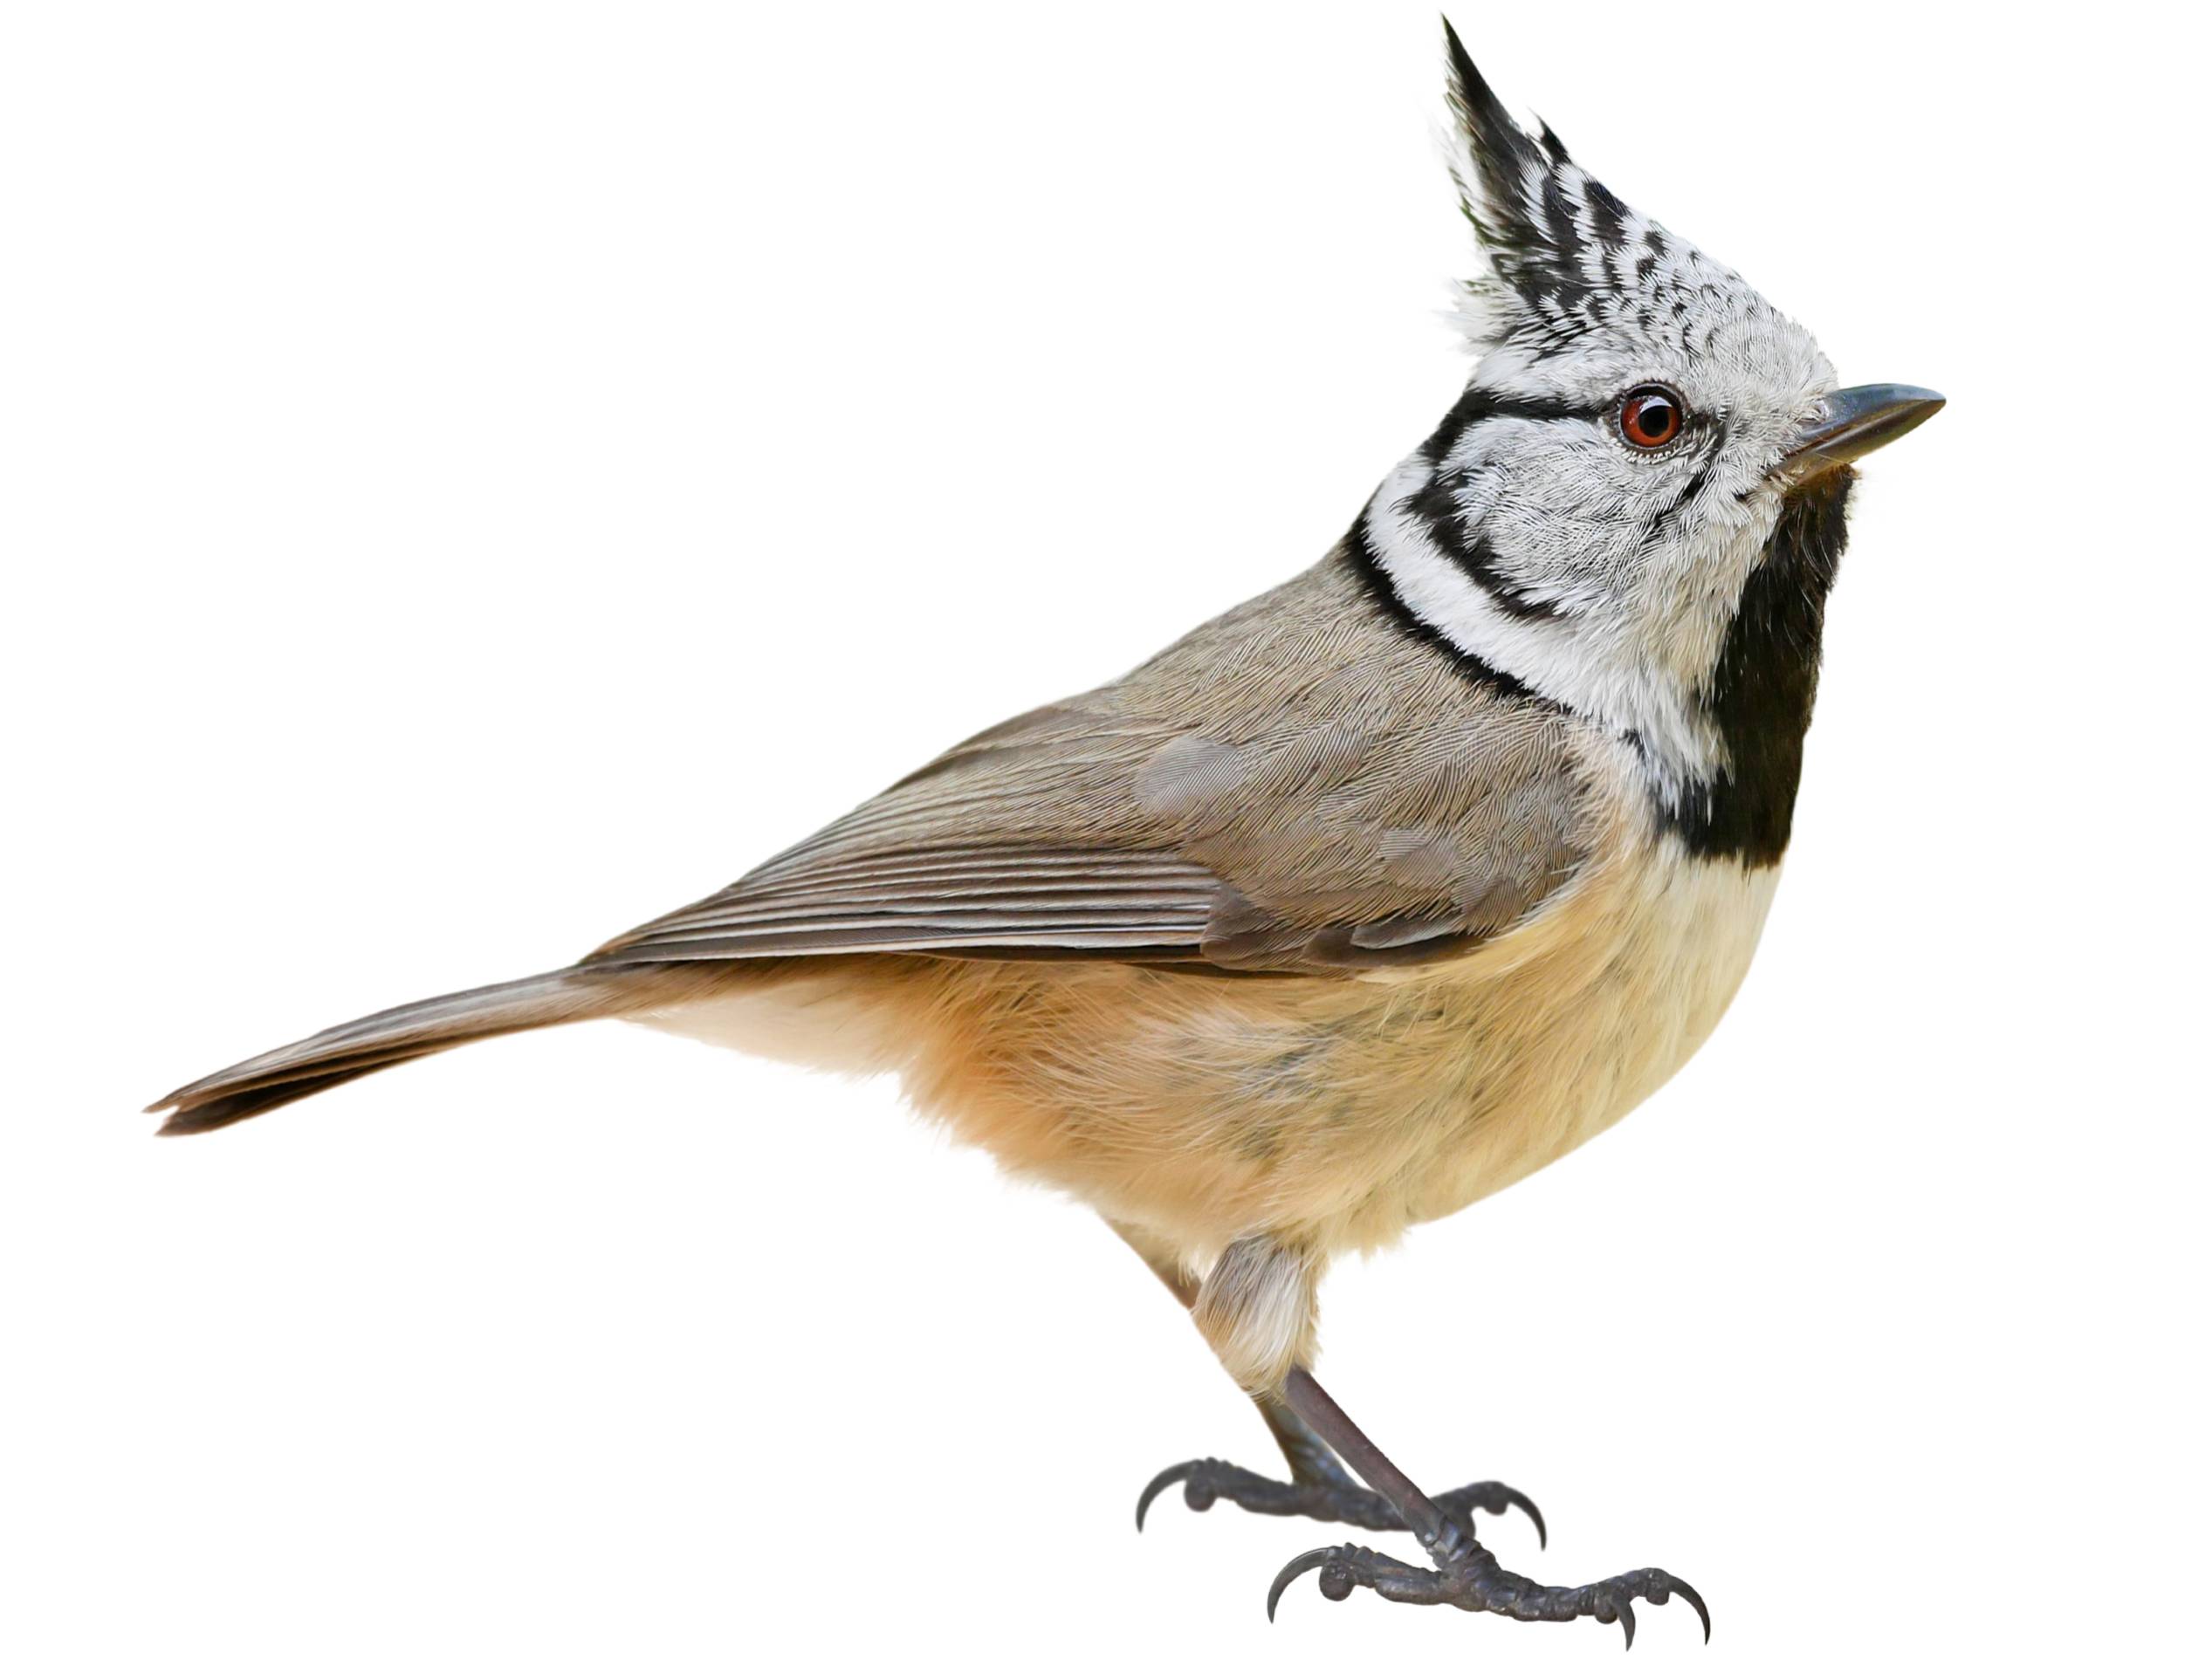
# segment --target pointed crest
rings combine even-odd
[[[1756,298],[1739,278],[1634,209],[1571,159],[1563,142],[1544,124],[1532,134],[1512,118],[1485,80],[1447,19],[1445,27],[1455,141],[1452,168],[1464,214],[1474,232],[1489,269],[1465,285],[1464,322],[1477,344],[1487,347],[1511,341],[1538,350],[1560,346],[1630,313],[1650,324],[1658,296],[1667,290],[1741,305]]]

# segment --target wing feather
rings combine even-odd
[[[694,961],[883,952],[965,956],[1058,954],[1249,970],[1336,972],[1473,945],[1513,925],[1571,877],[1591,845],[1590,814],[1566,716],[1469,680],[1432,645],[1399,632],[1341,556],[1199,630],[1121,682],[1004,723],[958,747],[725,889],[610,941],[587,962]]]

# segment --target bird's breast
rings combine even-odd
[[[1199,1260],[1254,1232],[1297,1237],[1326,1251],[1384,1244],[1416,1222],[1450,1213],[1533,1172],[1618,1120],[1672,1075],[1713,1029],[1741,981],[1755,949],[1779,870],[1698,858],[1663,834],[1626,832],[1522,925],[1453,961],[1350,978],[1170,973],[1130,964],[836,957],[772,965],[732,983],[727,997],[674,1011],[654,1023],[835,1070],[899,1072],[916,1106],[1015,1172],[1068,1190],[1116,1220],[1144,1226]]]
[[[1435,1071],[1459,1073],[1460,1112],[1444,1114],[1430,1155],[1407,1179],[1403,1224],[1451,1213],[1543,1167],[1618,1121],[1673,1076],[1714,1029],[1749,968],[1779,876],[1779,864],[1756,868],[1686,854],[1667,840],[1645,842],[1610,868],[1593,873],[1554,913],[1538,919],[1520,945],[1518,960],[1490,964],[1469,962],[1460,984],[1445,975],[1434,992],[1447,1008],[1437,1023],[1463,1033],[1465,1050],[1454,1059],[1411,1056],[1416,1064],[1399,1069],[1392,1087],[1418,1093],[1419,1060],[1427,1059]],[[1385,1205],[1361,1224],[1388,1229],[1394,1219]]]

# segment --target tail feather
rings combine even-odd
[[[635,1011],[666,1000],[665,975],[648,967],[579,967],[451,994],[380,1011],[258,1056],[182,1087],[146,1109],[170,1114],[158,1131],[163,1135],[195,1134],[217,1128],[392,1066],[491,1037]]]

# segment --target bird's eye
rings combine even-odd
[[[1632,389],[1623,400],[1618,415],[1622,435],[1634,447],[1647,450],[1661,449],[1679,437],[1684,424],[1684,408],[1675,394],[1663,387],[1645,386]]]

